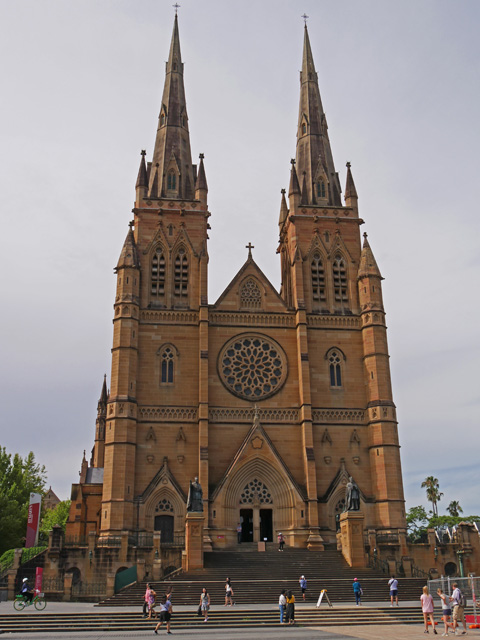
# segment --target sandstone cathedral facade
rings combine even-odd
[[[192,163],[178,22],[175,18],[153,155],[148,162],[143,151],[136,186],[134,213],[117,265],[110,391],[102,387],[91,460],[83,460],[79,483],[73,485],[67,536],[95,533],[100,537],[159,533],[166,542],[184,534],[189,484],[197,475],[203,489],[205,550],[235,546],[240,522],[242,541],[272,540],[280,530],[290,546],[320,549],[336,540],[339,516],[343,512],[347,479],[352,476],[359,488],[364,530],[384,534],[405,534],[406,524],[396,413],[392,395],[381,275],[365,234],[361,240],[357,192],[348,163],[344,199],[335,167],[308,32],[305,25],[296,154],[292,161],[289,190],[282,192],[278,225],[281,285],[278,291],[263,274],[249,250],[247,260],[215,303],[208,300],[208,188],[202,154],[198,166]]]

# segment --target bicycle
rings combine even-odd
[[[47,604],[43,593],[37,592],[30,603],[27,602],[27,598],[22,594],[17,594],[13,602],[13,606],[16,611],[20,611],[24,610],[28,606],[33,605],[38,611],[44,610]]]

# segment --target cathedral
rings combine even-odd
[[[185,533],[189,485],[197,477],[203,491],[204,550],[231,548],[240,543],[274,540],[281,531],[288,546],[320,550],[336,541],[340,518],[345,509],[346,486],[351,476],[359,489],[359,509],[364,517],[362,534],[404,536],[406,524],[396,412],[392,394],[381,275],[365,233],[361,238],[357,191],[348,162],[344,192],[334,162],[308,31],[305,24],[295,159],[291,161],[289,188],[282,191],[277,230],[281,277],[279,288],[270,282],[255,261],[249,246],[246,261],[216,301],[208,299],[208,188],[203,154],[196,165],[192,162],[184,74],[177,16],[175,16],[152,159],[142,150],[132,217],[116,268],[110,390],[105,379],[99,402],[92,457],[83,459],[79,482],[73,485],[67,536],[96,534],[99,540],[124,535],[132,539],[160,532],[162,542],[181,538]]]

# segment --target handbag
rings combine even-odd
[[[200,604],[197,610],[197,616],[202,616],[202,609]]]

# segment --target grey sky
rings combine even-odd
[[[478,172],[480,82],[479,3],[474,0],[290,0],[234,1],[182,0],[179,21],[193,157],[204,152],[212,216],[209,249],[210,302],[214,302],[246,259],[246,243],[254,243],[254,259],[278,288],[280,279],[277,247],[280,188],[288,188],[290,157],[294,157],[303,33],[302,13],[309,14],[309,31],[336,167],[345,183],[345,162],[350,160],[359,196],[360,215],[383,276],[395,401],[398,411],[407,507],[426,502],[419,483],[428,475],[438,476],[443,494],[441,513],[451,500],[459,500],[466,513],[479,513],[478,428],[480,399],[478,322],[479,242]],[[3,297],[1,342],[2,404],[1,445],[24,454],[31,450],[48,469],[49,482],[61,498],[69,497],[70,483],[76,482],[83,449],[92,447],[96,407],[105,371],[110,377],[111,321],[115,282],[113,271],[128,227],[141,148],[152,151],[173,21],[173,1],[93,0],[0,0],[0,52],[2,67],[0,186],[4,235],[0,257]]]

